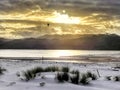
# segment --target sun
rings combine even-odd
[[[56,11],[54,13],[53,11],[53,16],[48,18],[48,21],[55,23],[59,23],[68,24],[80,24],[81,23],[81,19],[78,17],[69,16],[67,13],[66,15],[64,10],[64,13],[60,13]]]

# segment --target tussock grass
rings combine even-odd
[[[38,73],[40,77],[40,73],[45,72],[52,72],[59,71],[59,68],[54,66],[52,67],[48,67],[44,68],[40,67],[35,67],[29,70],[24,71],[23,74],[24,79],[21,79],[27,81],[28,81],[35,78],[37,74],[38,76]]]
[[[21,79],[27,81],[28,81],[32,79],[36,78],[36,75],[37,77],[39,73],[39,77],[40,76],[42,72],[58,72],[56,75],[56,80],[58,80],[58,82],[66,82],[64,81],[69,82],[70,82],[74,84],[81,84],[85,85],[89,84],[90,80],[91,77],[92,80],[96,80],[97,78],[98,77],[94,74],[90,72],[88,72],[84,74],[79,74],[81,73],[77,70],[74,70],[70,72],[69,73],[70,69],[67,67],[62,67],[59,69],[58,67],[52,66],[53,67],[48,67],[44,68],[40,67],[36,67],[29,70],[27,70],[22,73],[24,78]],[[21,76],[20,74],[19,76]]]
[[[75,84],[79,84],[79,75],[77,74],[75,75],[70,77],[71,81],[71,83]]]
[[[88,78],[91,78],[93,80],[97,80],[97,75],[94,74],[90,72],[87,72],[86,74]]]
[[[69,74],[65,72],[63,74],[63,80],[65,81],[69,81]]]
[[[70,78],[71,82],[71,83],[75,84],[79,84],[80,74],[78,70],[74,70],[70,72],[73,74]]]
[[[44,72],[44,69],[41,67],[36,67],[30,70],[35,74],[39,73]]]
[[[77,70],[73,70],[69,73],[74,74],[76,74],[81,73]]]
[[[59,82],[69,81],[69,74],[65,72],[60,72],[62,73],[57,73],[56,78]]]
[[[120,81],[120,76],[117,76],[113,77],[113,80],[116,81]]]
[[[59,82],[64,82],[63,77],[63,73],[57,73],[56,78],[58,81]]]
[[[69,67],[62,67],[61,71],[64,72],[69,72],[70,68],[69,70]]]
[[[24,72],[23,71],[24,80],[27,81],[28,81],[35,78],[36,76],[36,75],[32,70],[28,70]]]
[[[89,84],[89,76],[88,78],[87,74],[82,74],[80,81],[81,84],[85,85]]]
[[[90,77],[92,80],[96,80],[97,78],[98,77],[94,74],[90,72],[84,73],[85,74],[80,74],[80,73],[77,69],[76,71],[74,70],[70,72],[74,75],[70,77],[71,81],[71,83],[76,84],[81,84],[85,85],[89,84],[90,81]]]
[[[6,72],[6,69],[5,69],[0,66],[0,75],[2,75],[5,70]]]
[[[60,71],[58,67],[54,66],[50,67],[46,67],[44,70],[44,72],[51,72]]]
[[[44,71],[43,68],[39,67],[34,67],[36,68],[33,68],[29,70],[23,72],[23,76],[25,81],[28,81],[35,78],[37,74],[43,72]]]
[[[106,76],[105,78],[110,81],[111,80],[116,81],[120,81],[120,76],[113,76],[115,77],[110,76]]]

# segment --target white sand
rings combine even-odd
[[[1,66],[7,69],[7,73],[6,71],[3,76],[2,74],[0,77],[0,90],[42,90],[40,89],[45,90],[120,90],[120,82],[110,81],[105,80],[104,77],[107,76],[113,76],[120,75],[120,70],[118,71],[114,71],[110,68],[116,65],[112,63],[94,64],[80,64],[66,63],[62,63],[46,62],[42,63],[41,61],[12,61],[4,60],[6,61],[0,60],[0,66]],[[101,77],[97,80],[96,81],[92,81],[91,80],[90,85],[85,86],[81,85],[76,85],[69,83],[59,83],[54,80],[55,74],[56,73],[42,73],[45,75],[46,79],[37,78],[28,82],[21,81],[16,75],[17,72],[21,72],[21,71],[29,69],[36,66],[46,67],[49,66],[57,66],[61,67],[62,66],[67,66],[71,68],[71,70],[73,69],[78,70],[82,73],[87,71],[91,71],[97,74],[97,70],[96,72],[97,68],[99,72]],[[40,87],[39,84],[40,82],[44,82],[43,81],[46,83],[44,87]]]

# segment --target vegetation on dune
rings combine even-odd
[[[85,85],[89,84],[90,80],[89,82],[89,76],[88,78],[87,74],[83,74],[81,77],[80,82],[81,84]]]
[[[94,73],[89,72],[82,74],[81,72],[81,75],[77,69],[76,71],[74,70],[70,72],[75,76],[73,76],[71,78],[71,82],[75,84],[81,84],[85,85],[89,84],[90,80],[91,77],[91,80],[97,80],[97,75],[93,74]]]
[[[95,80],[97,79],[97,76],[94,74],[90,72],[87,72],[86,74],[88,78],[92,78],[90,79]]]
[[[56,78],[59,82],[69,81],[69,74],[65,72],[60,72],[62,73],[57,73]]]
[[[51,66],[53,67],[46,67],[44,70],[44,72],[52,72],[59,71],[59,68],[55,66]]]
[[[78,70],[74,70],[69,73],[74,74],[76,74],[80,72]]]
[[[38,73],[40,77],[40,73],[45,72],[52,72],[59,71],[59,68],[54,66],[52,67],[48,67],[44,68],[40,67],[35,67],[29,70],[27,70],[22,73],[24,78],[21,79],[27,81],[28,81],[35,78],[37,74],[38,76]],[[18,74],[16,74],[17,75],[18,77]],[[21,75],[19,75],[19,76],[20,76]]]
[[[6,72],[6,69],[5,69],[0,66],[0,75],[2,75],[5,70]]]
[[[57,73],[56,78],[59,82],[64,82],[63,77],[63,73]]]
[[[28,81],[35,78],[36,77],[35,73],[31,70],[26,70],[28,71],[23,72],[24,80],[27,81]]]
[[[91,77],[91,80],[96,80],[97,78],[98,77],[94,74],[90,72],[88,72],[84,74],[80,73],[78,70],[74,70],[70,72],[69,73],[70,69],[67,67],[61,67],[61,69],[57,68],[59,67],[51,66],[53,67],[48,67],[44,68],[40,67],[36,67],[29,70],[24,71],[22,74],[22,75],[24,78],[22,78],[22,80],[27,81],[31,80],[32,79],[36,78],[37,75],[38,77],[38,73],[40,77],[41,74],[39,73],[46,72],[57,72],[55,71],[59,72],[56,74],[56,80],[59,82],[66,82],[64,81],[69,82],[75,84],[81,84],[85,85],[89,84],[90,80]],[[20,77],[21,75],[15,74]]]
[[[120,76],[116,76],[112,78],[115,80],[113,81],[120,81]]]
[[[105,78],[110,81],[111,80],[116,81],[120,81],[120,76],[112,76],[114,77],[110,76],[106,76]]]
[[[81,84],[85,85],[89,84],[90,80],[96,80],[97,78],[98,77],[94,74],[90,72],[85,73],[83,74],[79,74],[81,73],[77,70],[72,70],[74,71],[69,72],[71,73],[67,72],[63,72],[57,73],[56,79],[60,82],[64,82],[65,81],[70,82],[74,84]]]
[[[61,71],[64,72],[69,72],[69,67],[62,67]]]
[[[70,77],[71,81],[71,83],[75,84],[79,84],[79,82],[80,76],[79,71],[77,71],[73,74],[74,75]]]
[[[36,74],[42,72],[44,72],[44,69],[41,67],[36,67],[30,70],[32,71],[32,72]]]
[[[69,81],[69,74],[65,72],[63,74],[63,80],[65,81]]]
[[[81,84],[85,85],[89,84],[90,80],[89,78],[91,77],[88,75],[88,73],[83,74],[81,73],[77,70],[75,71],[70,72],[74,75],[70,77],[72,78],[69,79],[71,79],[71,83],[76,84]],[[92,75],[94,75],[90,72],[88,72]],[[95,80],[97,79],[92,79]],[[93,77],[94,77],[95,76],[93,76]]]

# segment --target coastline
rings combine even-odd
[[[49,61],[47,60],[52,61],[61,62],[65,61],[63,62],[67,61],[69,61],[73,62],[71,61],[75,62],[74,61],[78,62],[78,63],[82,61],[85,62],[120,62],[120,57],[105,56],[65,56],[61,57],[0,57],[0,61],[1,59],[4,60],[23,60],[27,61],[32,60],[45,61]]]

